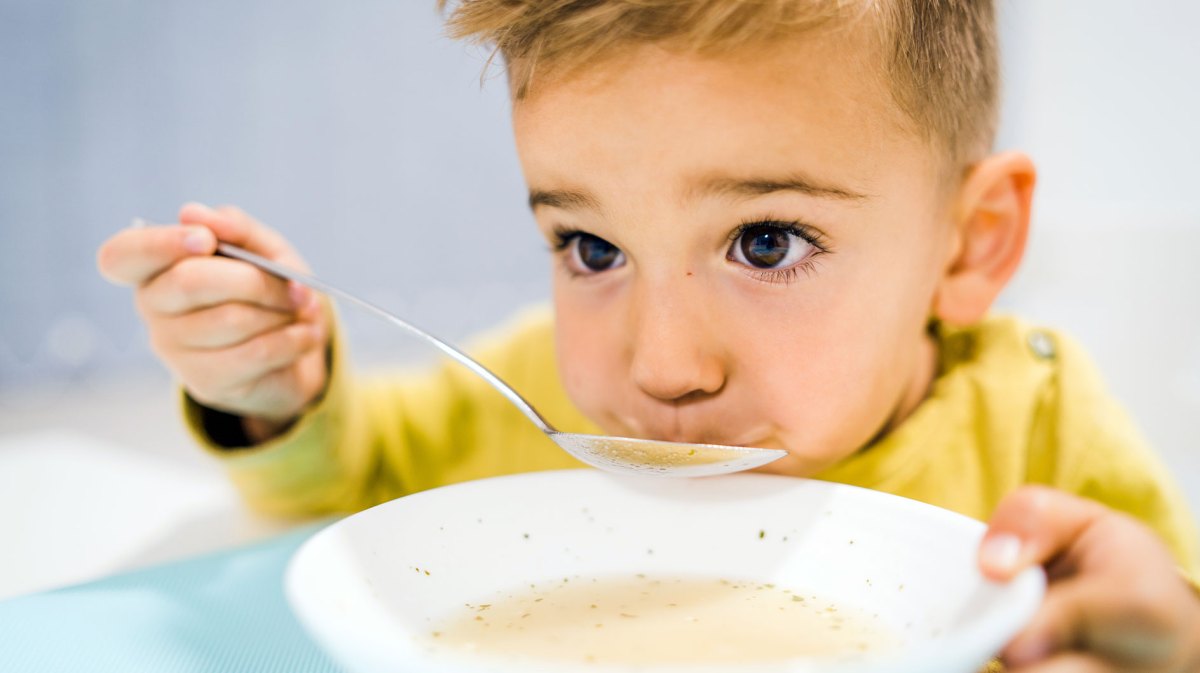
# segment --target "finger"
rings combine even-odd
[[[1118,670],[1102,660],[1079,653],[1071,652],[1058,655],[1028,666],[1018,666],[1009,661],[1009,673],[1114,673]]]
[[[1018,663],[1037,661],[1052,652],[1077,649],[1125,667],[1157,670],[1168,666],[1184,647],[1187,636],[1178,626],[1188,621],[1178,598],[1184,588],[1181,580],[1172,574],[1172,561],[1152,538],[1152,533],[1130,520],[1113,515],[1104,519],[1085,532],[1083,544],[1096,549],[1103,562],[1082,562],[1093,569],[1052,584],[1041,607],[1030,622],[1005,650],[1006,659]],[[1123,554],[1120,548],[1106,548],[1100,539],[1122,541],[1115,546],[1138,549],[1136,554]]]
[[[311,300],[312,291],[293,285],[243,262],[223,257],[212,256],[183,260],[147,284],[138,292],[137,299],[140,310],[154,314],[174,316],[229,302],[242,302],[273,310],[289,312],[305,307]]]
[[[1155,609],[1162,599],[1154,585],[1163,583],[1145,583],[1141,586],[1119,585],[1108,578],[1086,579],[1082,578],[1056,583],[1030,623],[1004,650],[1004,659],[1012,665],[1026,665],[1043,659],[1054,653],[1072,650],[1086,651],[1094,656],[1133,667],[1152,666],[1168,661],[1179,646],[1169,611]]]
[[[291,365],[303,354],[316,347],[323,347],[325,340],[325,329],[322,323],[299,322],[267,332],[228,349],[182,352],[177,360],[182,370],[190,375],[184,377],[205,395],[219,398],[235,396],[237,392],[270,372]]]
[[[297,313],[262,308],[257,305],[240,302],[227,302],[213,306],[166,318],[155,324],[155,340],[162,340],[178,347],[190,349],[220,349],[238,345],[260,335],[296,321]]]
[[[318,396],[323,388],[326,377],[326,366],[324,354],[309,350],[292,365],[268,372],[254,382],[249,395],[257,400],[256,416],[275,422],[292,420],[299,414],[302,408]]]
[[[109,239],[99,248],[97,255],[97,265],[102,275],[112,282],[121,285],[140,285],[155,277],[177,262],[188,257],[200,255],[211,255],[216,249],[216,238],[210,230],[201,226],[155,226],[127,228]]]
[[[179,214],[180,222],[185,224],[202,225],[212,230],[220,240],[233,244],[270,259],[284,263],[302,270],[307,268],[280,234],[259,222],[235,206],[224,206],[214,209],[200,203],[189,203],[182,206]]]
[[[1097,503],[1049,488],[1038,486],[1028,486],[1015,491],[1004,499],[993,514],[979,550],[979,565],[984,574],[993,579],[1008,580],[1031,565],[1042,565],[1064,551],[1090,526],[1108,511]]]

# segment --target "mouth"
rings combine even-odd
[[[634,423],[621,423],[622,429],[627,432],[627,436],[655,441],[685,444],[696,444],[748,448],[775,449],[786,449],[762,433],[735,435],[723,431],[706,429],[663,428]]]

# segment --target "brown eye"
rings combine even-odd
[[[791,231],[778,226],[758,225],[747,227],[734,242],[730,255],[735,261],[759,269],[773,269],[790,267],[802,261],[815,250],[815,246]]]
[[[586,273],[597,273],[621,266],[624,262],[624,256],[620,249],[603,239],[586,233],[578,233],[573,241],[572,250],[573,261],[580,267],[580,271]]]
[[[747,263],[759,268],[772,268],[779,264],[787,255],[790,246],[789,233],[779,228],[763,226],[752,228],[743,233],[738,242]]]

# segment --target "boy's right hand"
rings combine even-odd
[[[152,348],[198,403],[241,417],[250,440],[261,442],[281,432],[325,387],[328,374],[325,353],[329,333],[326,315],[316,294],[308,288],[276,278],[244,262],[214,255],[218,239],[306,272],[308,268],[283,237],[232,206],[214,209],[198,204],[186,204],[179,213],[180,226],[133,227],[120,232],[104,243],[98,253],[98,269],[113,283],[135,287],[136,307],[148,326]]]

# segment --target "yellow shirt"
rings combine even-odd
[[[1200,577],[1200,557],[1195,528],[1180,492],[1117,403],[1105,391],[1098,374],[1079,346],[1060,334],[1029,327],[1014,318],[991,318],[967,330],[939,331],[941,369],[928,398],[895,431],[816,477],[901,495],[986,520],[1004,495],[1024,483],[1044,484],[1093,499],[1138,518],[1158,532],[1185,570]],[[483,381],[450,360],[430,370],[351,381],[341,343],[335,339],[330,384],[326,394],[284,435],[254,448],[224,449],[210,435],[212,413],[189,401],[185,410],[194,435],[221,459],[249,505],[261,511],[285,516],[356,511],[410,493],[450,483],[496,475],[580,466]],[[599,432],[568,400],[557,373],[551,313],[540,310],[525,314],[514,327],[485,341],[477,358],[520,392],[553,424],[563,431]]]

